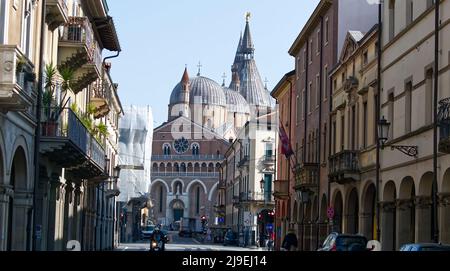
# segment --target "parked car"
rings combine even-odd
[[[423,251],[423,252],[430,251],[450,251],[450,245],[441,244],[431,243],[424,243],[420,244],[409,244],[403,245],[400,249],[400,251],[418,251],[416,252]]]
[[[149,239],[151,235],[152,234],[155,227],[155,225],[148,225],[144,227],[141,231],[141,239]]]
[[[323,244],[318,251],[371,251],[367,247],[368,242],[367,238],[362,235],[345,234],[335,233],[331,233],[326,239]]]
[[[238,240],[237,236],[233,231],[229,230],[230,231],[227,231],[224,237],[224,243],[223,241],[224,246],[230,245],[231,246],[238,246]]]

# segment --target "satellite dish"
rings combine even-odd
[[[69,240],[66,247],[67,251],[81,251],[81,247],[80,242],[79,242],[75,240],[71,240],[70,242]]]
[[[371,250],[372,251],[382,251],[382,247],[380,242],[376,240],[372,240],[367,243],[367,248]]]

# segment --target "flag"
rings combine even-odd
[[[288,159],[294,154],[289,138],[282,124],[280,124],[280,130],[279,132],[281,144],[281,153],[287,157]]]

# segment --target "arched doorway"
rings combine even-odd
[[[359,209],[358,194],[356,188],[353,188],[350,193],[348,198],[347,207],[346,214],[347,212],[347,222],[346,233],[355,234],[359,233]]]
[[[315,196],[312,205],[311,227],[311,249],[309,250],[315,251],[318,249],[319,231],[319,199],[318,201],[319,196]]]
[[[389,181],[384,188],[382,199],[382,207],[381,209],[382,213],[381,217],[382,221],[381,226],[381,235],[382,250],[388,251],[392,251],[396,249],[396,220],[397,215],[396,208],[396,187],[394,181]]]
[[[266,245],[266,240],[268,240],[268,238],[272,236],[274,228],[274,210],[268,209],[263,209],[258,215],[258,219],[257,223],[258,225],[259,243],[260,241],[259,246],[261,247],[265,247]]]
[[[446,173],[444,175],[442,187],[442,192],[440,195],[441,200],[440,209],[440,225],[441,239],[442,243],[446,243],[446,244],[450,243],[450,169],[447,169]]]
[[[310,201],[305,204],[304,205],[305,209],[304,214],[303,226],[304,244],[303,249],[304,247],[304,251],[310,251],[311,249],[311,244],[312,238],[311,234],[312,230],[312,205],[311,201]]]
[[[343,200],[342,195],[340,191],[338,191],[335,197],[334,204],[333,203],[335,214],[333,224],[333,231],[340,233],[342,232],[342,227],[343,207]]]
[[[166,185],[163,181],[156,181],[152,183],[151,190],[151,197],[153,201],[153,215],[152,219],[156,221],[155,222],[163,220],[166,222],[165,219],[167,215],[166,212],[166,205],[167,193],[170,193],[169,192]],[[167,223],[163,223],[161,224],[165,224]]]
[[[175,200],[172,204],[172,208],[171,206],[173,216],[173,220],[174,222],[179,221],[184,217],[184,211],[185,207],[183,202],[180,200]]]
[[[22,147],[18,147],[14,155],[12,166],[11,165],[10,185],[14,192],[14,195],[10,197],[9,201],[8,234],[7,250],[22,251],[29,249],[28,245],[28,236],[27,231],[30,227],[29,223],[31,223],[31,214],[28,212],[32,209],[22,206],[17,206],[14,199],[19,197],[20,195],[18,191],[27,191],[27,165],[25,153]]]
[[[372,182],[367,188],[362,199],[363,209],[362,225],[363,229],[363,235],[367,237],[369,240],[373,240],[376,234],[375,224],[376,204],[376,189],[374,184]]]
[[[411,243],[415,243],[415,234],[416,216],[415,205],[414,201],[416,193],[415,192],[414,181],[411,177],[407,177],[402,180],[399,191],[398,210],[397,208],[398,216],[398,232],[397,236],[398,240],[397,245],[397,249],[401,247],[402,245]]]
[[[416,202],[416,206],[417,226],[416,224],[417,232],[417,237],[416,235],[417,242],[424,243],[428,243],[432,242],[432,226],[431,228],[432,220],[432,192],[433,172],[428,172],[423,175],[420,181],[419,186],[418,196]]]

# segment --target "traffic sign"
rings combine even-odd
[[[329,207],[327,210],[327,215],[328,219],[332,220],[333,218],[334,220],[335,212],[333,207]]]

